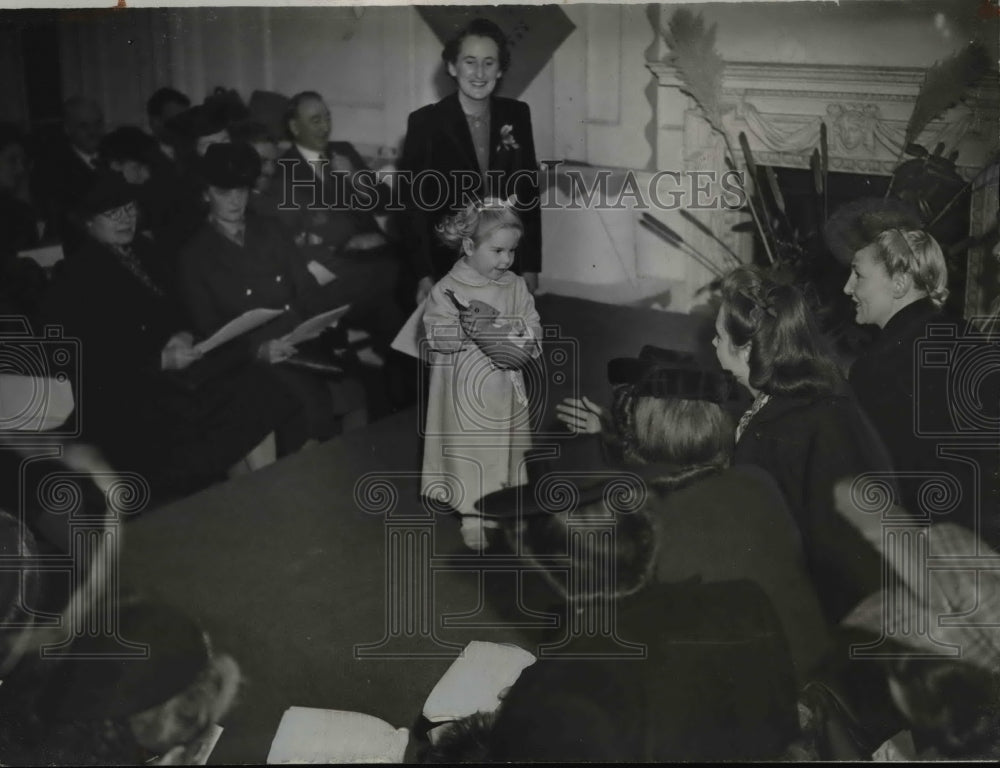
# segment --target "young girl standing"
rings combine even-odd
[[[527,482],[523,458],[532,445],[528,403],[521,369],[539,354],[540,319],[524,279],[509,270],[524,229],[517,213],[507,201],[489,200],[471,205],[445,219],[436,229],[441,240],[461,254],[451,271],[435,285],[427,299],[423,316],[431,370],[425,434],[421,494],[448,504],[462,515],[462,538],[470,548],[479,549],[484,542],[483,522],[474,504],[488,493]]]

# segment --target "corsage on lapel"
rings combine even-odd
[[[515,150],[520,149],[520,146],[517,142],[513,134],[513,126],[510,124],[504,124],[500,130],[500,142],[497,147],[497,152],[504,150]]]

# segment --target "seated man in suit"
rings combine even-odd
[[[312,245],[324,245],[340,253],[370,251],[386,245],[387,241],[373,215],[383,204],[389,190],[374,183],[374,176],[352,144],[342,141],[330,141],[331,123],[329,110],[319,93],[307,91],[291,97],[285,123],[294,144],[279,160],[284,196],[282,208],[283,219],[294,235]]]
[[[326,288],[342,295],[343,303],[352,303],[352,314],[373,337],[376,351],[386,353],[403,320],[394,296],[399,265],[395,250],[381,230],[373,214],[384,204],[389,194],[388,188],[374,183],[374,175],[365,165],[359,153],[350,143],[329,141],[331,123],[329,110],[319,93],[307,91],[291,97],[285,123],[294,144],[278,161],[276,184],[279,188],[277,215],[300,248],[302,257],[308,262],[317,262],[335,277]]]

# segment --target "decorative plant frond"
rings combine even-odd
[[[675,65],[684,89],[698,104],[707,120],[716,131],[724,134],[721,117],[721,90],[725,63],[715,50],[716,25],[712,25],[707,31],[701,14],[696,15],[685,9],[678,9],[671,18],[666,29],[661,30],[671,52],[666,61]]]
[[[976,43],[971,43],[962,50],[941,62],[937,62],[927,70],[924,81],[919,92],[905,133],[904,146],[913,142],[930,122],[943,112],[956,104],[963,98],[968,87],[985,74],[989,67],[989,58],[982,46]]]

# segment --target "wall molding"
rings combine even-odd
[[[737,156],[732,159],[741,167],[746,166],[736,140],[741,132],[745,134],[757,164],[794,168],[810,168],[810,156],[819,145],[821,126],[826,125],[831,172],[890,176],[902,161],[906,127],[925,75],[924,68],[846,65],[809,65],[786,63],[727,62],[722,83],[722,124]],[[658,62],[646,63],[664,97],[657,97],[655,164],[659,169],[724,171],[726,148],[721,137],[710,127],[692,98],[683,94],[683,84],[674,65]],[[964,103],[953,108],[928,125],[916,141],[931,151],[941,141],[949,152],[958,150],[957,171],[969,181],[982,171],[996,153],[999,91],[995,75],[972,88]],[[749,235],[734,235],[731,226],[742,214],[715,210],[704,213],[703,223],[747,261],[753,249]],[[705,253],[717,248],[703,233],[681,220],[680,234]],[[975,212],[983,210],[985,190],[979,188],[973,191],[971,234],[980,234],[989,223]],[[687,263],[686,285],[691,292],[707,282],[711,276],[695,263]],[[981,297],[969,296],[968,305],[983,305]],[[683,130],[678,130],[678,111],[683,115]],[[676,169],[677,157],[682,159],[682,168]]]

